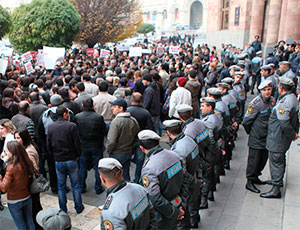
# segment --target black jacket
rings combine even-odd
[[[127,108],[127,112],[130,112],[131,116],[132,116],[138,121],[140,128],[141,131],[147,129],[155,130],[154,129],[153,123],[151,115],[148,110],[144,109],[141,105],[131,105],[131,106]]]
[[[97,113],[92,109],[86,109],[81,112],[75,116],[75,123],[77,124],[81,141],[82,143],[82,147],[87,148],[98,148],[103,147],[104,135],[105,137],[106,129],[106,125],[105,125],[103,116]]]
[[[134,91],[137,92],[141,93],[142,94],[143,94],[146,88],[142,82],[142,80],[140,80],[136,82],[135,85]]]
[[[77,127],[74,123],[67,121],[62,118],[58,118],[55,122],[51,124],[48,128],[47,145],[49,153],[54,156],[55,161],[61,162],[65,161],[76,160],[80,156],[81,152],[81,144],[79,134]]]
[[[75,114],[79,113],[82,109],[76,102],[69,100],[66,101],[65,102],[64,100],[63,105],[71,110],[73,110],[71,111]]]
[[[143,96],[144,99],[143,103],[145,108],[149,111],[152,117],[156,117],[160,115],[160,111],[161,107],[160,102],[160,92],[159,88],[155,82],[153,81],[146,89]]]

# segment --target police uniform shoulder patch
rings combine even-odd
[[[142,182],[144,187],[148,187],[150,183],[149,178],[145,176],[142,177]]]
[[[253,104],[249,104],[248,108],[254,108],[254,105]]]
[[[281,107],[278,109],[278,113],[281,115],[284,114],[285,111],[283,107]]]
[[[254,110],[253,107],[249,107],[248,109],[248,113],[251,114],[252,114]]]
[[[103,207],[103,210],[107,210],[110,206],[112,202],[113,198],[112,194],[111,196],[110,194],[106,199],[105,203]]]
[[[105,219],[104,224],[105,230],[113,230],[113,225],[110,221],[106,220]]]
[[[217,115],[220,113],[216,110],[214,110],[214,113]]]

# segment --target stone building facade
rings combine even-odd
[[[166,31],[175,29],[176,25],[195,30],[194,33],[199,33],[201,32],[205,34],[207,43],[214,45],[218,45],[222,43],[230,43],[239,47],[244,47],[247,42],[253,41],[255,35],[260,35],[264,46],[265,47],[273,46],[279,40],[285,40],[289,38],[296,40],[300,40],[300,0],[141,0],[142,12],[143,12],[144,22],[155,24],[158,30]]]

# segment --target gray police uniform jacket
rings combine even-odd
[[[233,87],[234,91],[237,93],[238,97],[238,101],[240,101],[244,102],[246,99],[246,93],[245,89],[241,83],[237,84],[236,83]]]
[[[229,94],[233,96],[236,100],[237,102],[239,98],[238,92],[236,90],[232,89],[231,89],[227,92],[229,92]]]
[[[222,96],[222,101],[228,106],[230,113],[230,117],[232,120],[235,116],[237,105],[237,100],[231,95],[228,92],[226,93]]]
[[[189,197],[188,184],[184,184],[184,170],[182,161],[178,154],[160,147],[161,146],[155,146],[147,155],[148,159],[146,161],[142,169],[141,176],[141,183],[149,194],[150,199],[156,212],[157,224],[160,229],[165,229],[173,228],[169,225],[175,224],[180,211],[179,210],[179,205],[182,205],[186,210],[187,204],[187,200]]]
[[[211,113],[205,114],[202,120],[205,124],[209,130],[209,135],[210,143],[208,147],[208,151],[206,154],[206,161],[211,162],[215,162],[217,159],[220,152],[220,149],[218,144],[218,140],[220,137],[222,129],[223,124],[222,122],[214,112],[213,110]]]
[[[296,76],[294,72],[290,69],[284,73],[281,77],[286,77],[294,81],[295,83],[296,77]]]
[[[202,153],[207,146],[208,146],[209,142],[209,131],[206,126],[204,122],[198,119],[193,118],[189,118],[183,125],[183,133],[186,135],[191,137],[198,145],[199,151],[202,151]]]
[[[195,176],[198,168],[199,162],[199,151],[198,146],[194,140],[190,137],[182,133],[173,140],[172,140],[170,144],[172,145],[170,149],[170,150],[175,152],[182,158],[184,166],[186,169],[187,178],[189,183],[189,185],[196,183],[196,178]]]
[[[247,134],[249,134],[248,145],[250,148],[257,149],[266,149],[266,141],[268,130],[268,123],[270,115],[275,104],[275,98],[271,96],[267,102],[260,94],[251,101],[249,105],[246,113],[243,119],[242,124]]]
[[[101,230],[120,229],[155,229],[156,227],[153,208],[149,198],[148,192],[140,185],[132,183],[128,183],[124,181],[122,181],[114,186],[112,190],[106,199],[101,215],[102,219],[101,224]]]
[[[299,129],[298,114],[298,102],[296,97],[293,93],[289,92],[279,97],[278,101],[271,114],[268,125],[268,132],[266,144],[266,148],[270,151],[275,152],[280,152],[284,153],[289,149],[291,142],[294,138]]]
[[[225,126],[228,126],[229,125],[230,113],[228,107],[224,102],[224,101],[221,100],[221,98],[217,99],[216,98],[215,111],[216,115],[218,116],[220,120],[222,120]]]

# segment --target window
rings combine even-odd
[[[223,0],[222,13],[222,28],[220,28],[224,30],[228,29],[229,19],[229,4],[230,0]]]

